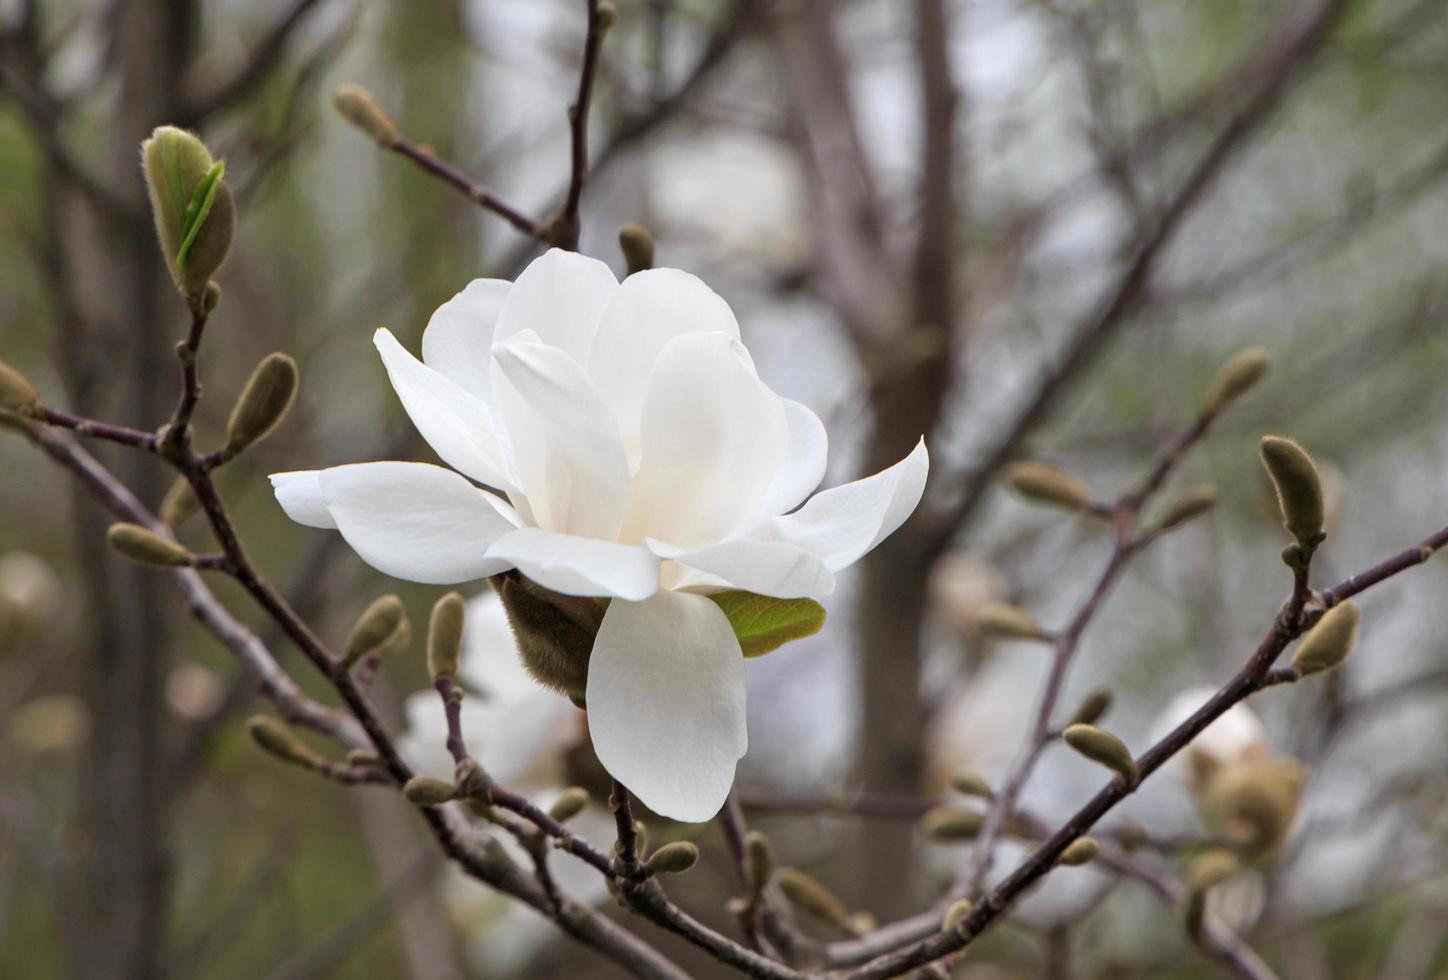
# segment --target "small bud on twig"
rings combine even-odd
[[[977,611],[976,630],[984,637],[1002,639],[1024,639],[1047,640],[1048,636],[1031,615],[1018,607],[1006,603],[991,601],[982,604]]]
[[[311,749],[288,727],[276,718],[263,715],[252,716],[247,723],[248,732],[259,747],[283,761],[313,769],[322,759]]]
[[[1072,724],[1063,731],[1063,738],[1069,746],[1087,758],[1116,772],[1128,786],[1134,786],[1138,779],[1138,772],[1134,759],[1124,743],[1114,735],[1100,728],[1087,724]]]
[[[750,831],[746,836],[744,843],[744,868],[752,894],[757,896],[766,888],[774,872],[774,859],[772,847],[767,837],[761,831]]]
[[[227,257],[234,233],[235,209],[231,191],[223,179],[224,164],[214,161],[208,149],[195,135],[173,126],[160,126],[142,144],[142,164],[162,253],[180,292],[199,310],[204,310],[208,284]]]
[[[227,427],[227,451],[235,453],[266,437],[279,423],[290,407],[297,393],[299,380],[296,362],[287,353],[275,352],[263,359],[254,370],[233,408]]]
[[[954,902],[947,908],[942,918],[941,931],[953,931],[968,917],[974,906],[972,902],[962,899]]]
[[[434,680],[440,677],[455,677],[459,666],[465,604],[460,594],[452,591],[434,603],[429,623],[427,657],[429,671]]]
[[[1080,866],[1088,863],[1095,859],[1101,850],[1098,840],[1088,836],[1083,836],[1071,843],[1063,852],[1059,860],[1060,864],[1067,866]]]
[[[618,14],[616,6],[608,0],[601,0],[597,7],[597,28],[600,33],[606,32],[611,29],[616,22]]]
[[[1085,486],[1079,480],[1051,467],[1035,462],[1019,462],[1007,467],[1006,479],[1018,493],[1030,500],[1071,510],[1079,510],[1089,503],[1089,494]]]
[[[1359,612],[1355,603],[1349,601],[1340,604],[1327,611],[1301,642],[1292,659],[1292,666],[1298,677],[1302,677],[1339,666],[1351,653],[1356,641],[1359,625]]]
[[[345,83],[334,90],[332,100],[335,110],[348,122],[382,146],[389,146],[398,139],[399,133],[394,123],[369,91],[356,83]]]
[[[375,599],[359,617],[348,636],[344,650],[343,663],[349,667],[366,655],[382,647],[404,626],[406,619],[405,610],[399,596],[388,594]]]
[[[666,844],[654,852],[645,862],[645,870],[653,874],[680,874],[688,871],[697,863],[699,856],[699,849],[694,843],[681,841]]]
[[[1188,888],[1194,892],[1204,891],[1227,880],[1239,870],[1240,864],[1239,859],[1228,850],[1217,848],[1203,852],[1191,863],[1186,876]]]
[[[403,792],[408,801],[418,806],[434,806],[448,802],[456,798],[455,787],[451,783],[428,776],[414,776],[404,785]]]
[[[178,477],[166,494],[159,507],[159,515],[162,521],[172,528],[177,527],[183,523],[199,509],[199,503],[189,482],[183,477]]]
[[[33,409],[39,402],[38,393],[25,376],[5,362],[0,360],[0,410],[23,412]]]
[[[565,823],[582,812],[589,800],[588,792],[580,787],[572,787],[567,789],[553,802],[548,811],[550,816],[560,823]]]
[[[1264,436],[1260,444],[1260,455],[1275,488],[1285,527],[1296,539],[1303,549],[1311,549],[1321,542],[1324,519],[1323,493],[1319,474],[1309,454],[1293,440],[1276,436]]]
[[[922,819],[922,828],[925,834],[930,840],[940,843],[955,843],[972,840],[979,834],[984,824],[985,818],[983,813],[951,806],[940,806],[928,811]]]
[[[1083,699],[1073,716],[1071,724],[1080,724],[1091,725],[1104,716],[1111,706],[1113,701],[1113,695],[1110,689],[1105,687],[1097,687],[1088,693]]]
[[[1188,488],[1165,508],[1155,528],[1156,532],[1162,532],[1183,524],[1213,509],[1218,501],[1217,489],[1208,484],[1200,484]]]
[[[1255,386],[1270,369],[1270,359],[1266,350],[1260,347],[1250,347],[1237,352],[1219,371],[1209,386],[1204,401],[1204,411],[1211,414],[1219,413]]]
[[[618,233],[619,246],[624,256],[628,275],[653,268],[655,255],[655,242],[649,232],[638,224],[627,224]]]
[[[978,774],[972,771],[960,770],[951,777],[950,786],[955,792],[965,796],[991,799],[994,794],[988,782]]]
[[[823,921],[846,931],[851,930],[848,912],[835,896],[816,879],[792,867],[778,869],[774,879],[781,891],[789,901],[799,909]]]
[[[121,522],[111,525],[107,532],[107,543],[116,552],[137,563],[161,567],[187,567],[195,564],[196,556],[182,545],[159,535],[139,525]]]

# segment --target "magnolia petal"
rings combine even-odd
[[[798,512],[773,519],[772,528],[779,539],[793,543],[819,557],[828,569],[837,572],[862,557],[898,528],[914,511],[922,496],[928,472],[928,453],[923,438],[905,459],[875,475],[819,493],[809,500]]]
[[[608,540],[616,539],[628,506],[630,479],[627,462],[612,414],[579,364],[560,349],[540,343],[527,332],[493,348],[493,388],[495,403],[513,447],[517,477],[537,525],[549,530]]]
[[[712,583],[778,598],[816,598],[830,594],[835,588],[835,577],[818,557],[789,542],[757,540],[734,540],[690,552],[650,539],[645,543],[655,554],[708,575]]]
[[[724,333],[690,333],[674,338],[657,357],[645,397],[640,429],[642,460],[633,482],[633,497],[622,539],[635,542],[649,536],[691,550],[717,544],[759,511],[765,493],[783,464],[789,431],[783,401],[760,381],[742,344]]]
[[[501,562],[507,567],[515,567],[526,576],[544,587],[563,594],[583,596],[608,596],[634,600],[644,599],[658,590],[660,565],[659,559],[643,547],[531,528],[522,528],[503,535],[488,548],[487,557]]]
[[[513,486],[492,412],[486,403],[464,390],[446,376],[414,358],[386,328],[375,331],[374,342],[382,358],[392,384],[407,413],[422,436],[444,461],[460,472],[484,484],[506,490]]]
[[[516,639],[500,597],[493,588],[488,587],[468,601],[464,620],[464,637],[459,677],[469,689],[481,692],[482,696],[491,701],[511,701],[544,691],[527,671],[522,662]]]
[[[422,360],[426,365],[447,377],[468,393],[486,402],[490,401],[490,353],[494,338],[494,329],[503,304],[512,286],[508,280],[478,278],[437,309],[429,320],[422,339]]]
[[[782,514],[796,507],[818,488],[826,470],[828,450],[828,439],[823,423],[812,410],[797,401],[782,399],[789,428],[789,442],[784,462],[765,495],[763,513],[770,515]]]
[[[656,358],[668,343],[681,334],[693,332],[719,332],[738,340],[740,335],[737,322],[727,303],[697,277],[679,270],[666,268],[641,271],[626,278],[613,296],[600,321],[589,361],[589,372],[603,397],[614,408],[626,443],[635,447],[645,393]]]
[[[336,529],[337,525],[328,510],[318,479],[320,471],[310,470],[276,473],[269,476],[277,500],[289,518],[298,523],[315,528]]]
[[[614,275],[604,263],[577,253],[554,248],[535,260],[518,276],[500,310],[494,333],[495,345],[525,331],[533,331],[543,343],[565,350],[579,365],[587,365],[595,334],[603,312],[619,287]]]
[[[403,462],[376,462],[335,467],[320,472],[319,481],[330,512],[344,538],[364,561],[390,576],[428,584],[449,584],[487,577],[512,567],[507,562],[485,556],[491,542],[515,528],[517,519],[507,504],[448,469],[427,464]]]
[[[686,822],[709,821],[723,805],[733,781],[736,765],[747,749],[744,658],[728,620],[718,606],[703,596],[665,591],[642,602],[613,601],[605,615],[591,655],[586,695],[590,732],[596,753],[603,766],[651,809],[663,816]]]

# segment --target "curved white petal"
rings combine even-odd
[[[819,493],[810,499],[798,512],[773,519],[771,526],[780,539],[793,543],[819,557],[830,571],[837,571],[851,564],[870,551],[904,522],[916,508],[922,496],[928,472],[928,453],[922,438],[913,451],[902,461],[872,476]]]
[[[779,598],[823,597],[834,591],[835,577],[819,558],[789,542],[740,539],[689,552],[650,539],[646,543],[655,554],[706,574],[726,586]]]
[[[656,358],[668,343],[681,334],[693,332],[721,332],[737,340],[740,336],[737,321],[726,302],[696,276],[674,269],[653,269],[632,274],[620,285],[600,320],[589,362],[589,372],[603,397],[615,410],[625,442],[636,450],[637,436],[645,392]]]
[[[482,483],[505,490],[514,486],[491,411],[486,403],[465,391],[449,378],[414,358],[386,328],[375,331],[374,340],[396,393],[420,434],[448,465]]]
[[[490,400],[490,354],[496,322],[513,283],[506,280],[478,278],[437,309],[429,320],[422,339],[422,360],[426,365],[447,377],[470,394],[486,402]]]
[[[819,417],[808,407],[797,401],[782,399],[789,428],[789,440],[784,462],[766,493],[763,508],[764,514],[775,515],[784,513],[796,507],[818,488],[826,470],[828,450],[827,433]]]
[[[505,567],[515,567],[526,576],[544,587],[563,594],[583,596],[609,596],[635,600],[646,598],[658,589],[660,560],[645,548],[531,528],[522,528],[503,535],[488,548],[487,557],[502,562]]]
[[[493,394],[512,446],[517,477],[537,525],[545,529],[607,540],[616,539],[628,506],[630,477],[626,458],[612,415],[580,365],[560,349],[539,342],[526,332],[493,348]]]
[[[289,518],[298,523],[317,528],[336,529],[336,523],[327,509],[318,478],[319,470],[274,473],[269,476],[276,498]]]
[[[554,248],[533,261],[518,277],[508,294],[499,313],[494,333],[494,343],[500,343],[524,331],[533,331],[544,343],[565,350],[579,365],[587,365],[601,315],[620,286],[605,263],[576,253]]]
[[[661,592],[642,602],[613,601],[605,616],[592,652],[586,693],[590,733],[599,761],[647,806],[663,816],[686,822],[706,822],[723,806],[733,781],[736,765],[747,749],[744,658],[726,616],[711,600],[693,594]]]
[[[364,561],[390,576],[428,584],[449,584],[482,578],[510,568],[509,563],[484,556],[491,542],[515,528],[517,519],[507,504],[448,469],[427,464],[403,462],[377,462],[334,467],[320,472],[319,482],[330,512],[344,538]]]
[[[759,381],[743,344],[723,333],[690,333],[675,338],[659,354],[646,392],[640,428],[642,460],[633,482],[633,497],[622,540],[637,541],[650,537],[690,550],[717,544],[759,510],[766,492],[782,465],[788,438],[788,424],[782,400]]]

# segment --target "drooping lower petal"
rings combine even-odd
[[[516,528],[517,517],[503,500],[477,488],[453,471],[427,464],[403,462],[375,462],[335,467],[320,472],[319,481],[329,512],[346,541],[367,563],[393,577],[429,584],[450,584],[483,578],[511,567],[507,562],[485,556],[492,542]]]
[[[318,470],[275,473],[269,476],[276,498],[289,518],[298,523],[315,528],[336,529],[337,525],[327,509],[326,501],[321,490]]]
[[[821,492],[813,497],[797,512],[773,520],[770,524],[772,534],[819,557],[827,568],[836,572],[856,561],[896,530],[914,511],[922,496],[928,472],[928,454],[923,439],[908,456],[898,463],[872,476]]]
[[[526,331],[534,332],[544,343],[565,351],[581,366],[586,366],[601,316],[620,286],[606,264],[574,252],[553,248],[535,260],[518,276],[500,310],[494,333],[495,344]]]
[[[655,554],[710,576],[711,583],[778,598],[819,598],[832,593],[836,578],[819,558],[792,543],[782,541],[734,540],[690,552],[650,539],[646,543]]]
[[[548,589],[567,595],[643,599],[653,594],[659,586],[659,559],[643,547],[531,528],[521,528],[505,534],[490,546],[487,556],[517,569],[529,578]]]
[[[422,359],[425,364],[453,381],[470,394],[486,403],[490,401],[490,357],[496,321],[512,285],[508,280],[479,278],[474,280],[460,292],[437,309],[429,320],[422,339]]]
[[[591,655],[586,696],[591,737],[600,762],[647,806],[663,816],[689,823],[710,820],[723,805],[733,781],[736,765],[747,749],[744,659],[725,614],[708,598],[684,593],[661,592],[642,602],[614,601],[605,616]]]

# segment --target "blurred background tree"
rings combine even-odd
[[[1236,348],[1260,344],[1274,357],[1273,377],[1186,466],[1221,492],[1216,515],[1160,544],[1129,572],[1077,657],[1062,704],[1105,682],[1116,690],[1112,727],[1136,746],[1170,695],[1234,671],[1282,598],[1276,518],[1252,448],[1262,431],[1286,431],[1316,451],[1333,487],[1324,580],[1345,574],[1443,524],[1448,225],[1448,5],[1441,0],[1077,2],[1050,0],[621,0],[598,82],[581,248],[621,269],[616,229],[637,220],[658,238],[660,263],[695,271],[731,301],[766,380],[824,416],[837,448],[827,485],[898,460],[923,431],[936,458],[929,505],[839,593],[827,632],[751,665],[751,750],[741,769],[741,798],[784,853],[882,920],[917,910],[964,857],[922,847],[914,821],[834,813],[840,793],[929,800],[958,765],[1000,779],[1025,735],[1048,659],[976,634],[978,604],[1006,598],[1055,623],[1079,601],[1101,559],[1098,524],[1022,506],[995,480],[1004,463],[1029,455],[1073,472],[1102,497],[1141,471],[1168,434],[1190,420],[1212,371]],[[327,94],[339,81],[364,81],[408,134],[540,219],[557,207],[568,179],[567,118],[583,31],[582,0],[273,0],[10,0],[0,7],[0,349],[58,404],[144,428],[165,417],[174,399],[171,345],[184,329],[156,252],[137,162],[138,143],[160,122],[195,127],[227,162],[242,221],[212,330],[199,432],[219,433],[233,393],[266,351],[289,350],[303,366],[302,399],[283,429],[220,478],[255,555],[318,627],[336,636],[386,583],[337,543],[282,522],[263,474],[311,461],[425,457],[367,342],[384,322],[413,346],[432,309],[478,275],[511,277],[540,246],[396,157],[378,151],[329,112]],[[461,914],[414,819],[395,796],[337,789],[260,759],[241,734],[255,687],[152,574],[117,561],[101,544],[107,517],[20,439],[0,439],[0,551],[38,556],[14,560],[0,692],[0,974],[17,977],[602,975],[607,969],[560,940],[504,966],[469,953],[486,922]],[[1364,655],[1324,683],[1270,692],[1256,702],[1274,746],[1311,769],[1295,844],[1266,873],[1262,908],[1244,934],[1287,977],[1443,976],[1445,780],[1441,568],[1364,601]],[[970,976],[1206,976],[1170,910],[1134,884],[1089,886],[1049,885],[957,969]],[[1069,813],[1100,779],[1077,759],[1048,753],[1022,801],[1047,816]],[[1126,808],[1146,826],[1192,820],[1182,787],[1162,781]],[[728,869],[702,868],[678,892],[722,927]],[[101,453],[150,505],[170,485],[154,459]],[[399,725],[401,695],[426,684],[421,663],[397,661],[377,691]],[[785,791],[819,795],[808,818],[773,816]],[[407,585],[401,592],[420,619],[432,591]],[[666,938],[691,971],[718,969]]]

